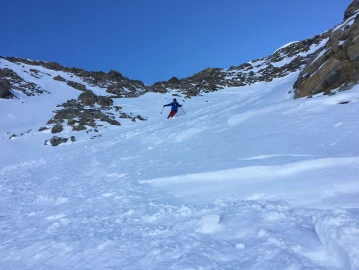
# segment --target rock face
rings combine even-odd
[[[345,12],[344,15],[344,20],[345,20],[352,16],[356,13],[359,8],[359,2],[358,0],[354,0],[349,6]]]
[[[4,98],[10,95],[10,90],[11,86],[10,82],[6,79],[0,79],[0,98]]]
[[[359,17],[358,12],[359,4],[359,0],[355,0],[345,12],[345,21],[330,31],[329,39],[325,46],[323,51],[317,53],[309,63],[305,67],[294,84],[295,94],[295,98],[310,96],[320,93],[330,94],[333,89],[346,90],[359,82]]]

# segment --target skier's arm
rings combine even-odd
[[[172,103],[168,103],[170,104],[163,105],[163,107],[170,106],[172,106]]]

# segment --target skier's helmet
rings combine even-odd
[[[177,101],[175,97],[174,99],[172,100],[176,102]]]

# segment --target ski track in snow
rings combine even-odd
[[[117,104],[135,111],[143,110],[150,120],[139,123],[125,123],[120,127],[103,132],[103,138],[92,141],[84,139],[72,145],[66,145],[55,148],[42,146],[44,136],[40,134],[12,140],[0,140],[0,146],[8,153],[24,153],[23,157],[1,155],[0,179],[0,269],[359,269],[358,255],[359,245],[359,192],[358,115],[359,88],[330,97],[316,96],[311,99],[292,100],[292,95],[288,94],[298,73],[272,82],[225,90],[186,100],[178,99],[184,106],[186,114],[180,111],[174,120],[168,121],[159,109],[173,96],[149,93],[139,98],[116,100]],[[10,120],[1,129],[2,134],[12,125]],[[15,100],[0,101],[9,107]],[[351,101],[345,105],[337,105],[343,101]],[[80,78],[71,79],[81,82]],[[74,93],[67,89],[70,96]]]

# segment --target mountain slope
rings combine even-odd
[[[312,99],[293,100],[287,89],[298,76],[294,73],[284,78],[235,89],[229,89],[190,99],[178,98],[185,106],[186,114],[180,111],[175,119],[167,121],[158,108],[172,98],[171,94],[148,93],[138,98],[120,99],[121,106],[134,112],[144,112],[150,120],[111,129],[96,141],[82,141],[70,147],[48,148],[34,148],[35,136],[23,137],[30,143],[22,145],[19,140],[6,140],[5,151],[9,153],[33,153],[26,157],[2,158],[1,205],[6,205],[0,223],[2,235],[0,249],[2,269],[83,269],[90,265],[94,269],[195,269],[199,268],[246,269],[359,269],[356,254],[358,247],[358,191],[359,155],[357,147],[359,88],[332,97],[316,96]]]
[[[0,269],[281,269],[359,269],[359,160],[358,139],[359,87],[353,83],[351,91],[333,91],[335,95],[312,94],[312,98],[294,99],[293,87],[306,65],[311,65],[314,58],[325,54],[332,32],[327,32],[305,42],[295,42],[277,50],[272,56],[226,70],[208,69],[189,78],[160,83],[150,88],[121,88],[117,83],[135,83],[115,72],[101,74],[60,67],[56,64],[15,59],[0,59],[0,72],[10,81],[14,98],[0,99],[0,165]],[[168,109],[160,110],[175,97],[183,106],[174,119],[166,120]],[[65,139],[75,135],[76,142],[69,140],[55,148],[43,144],[55,135]],[[350,20],[356,7],[354,3],[346,12],[346,18]],[[108,92],[111,83],[120,89],[120,95]],[[50,133],[57,124],[64,128],[60,133]],[[111,119],[120,122],[121,126],[111,124]],[[139,115],[144,116],[147,121],[140,121]],[[80,124],[87,129],[77,131]],[[244,75],[243,83],[237,79]]]

